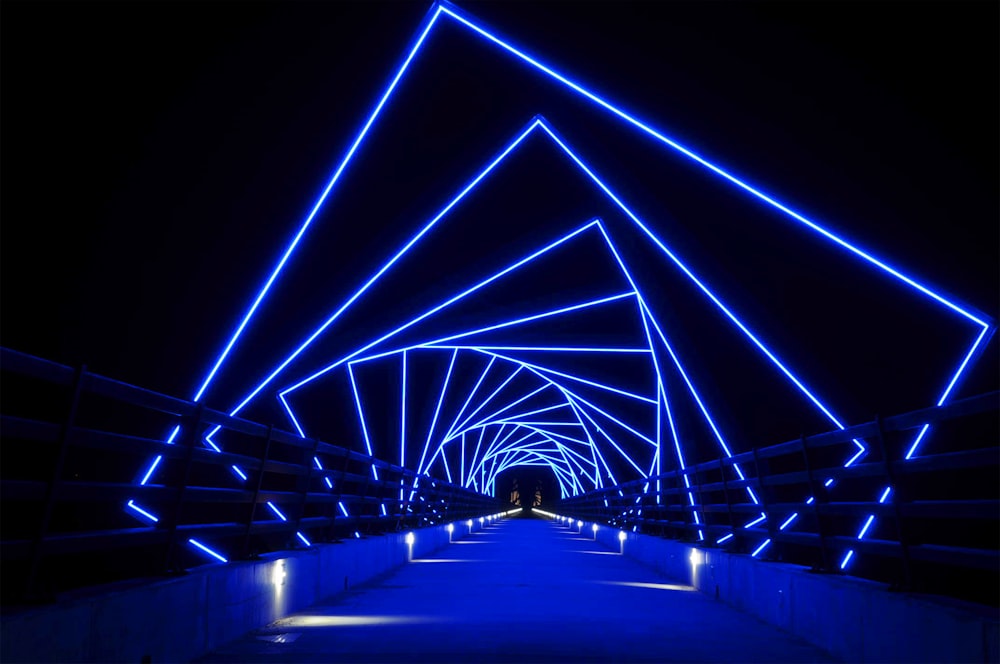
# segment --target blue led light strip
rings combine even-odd
[[[541,392],[552,386],[545,384],[540,387],[514,401],[485,417],[481,418],[473,424],[462,429],[460,433],[482,426],[485,423],[502,422],[507,420],[497,418],[500,414],[535,396]],[[458,434],[452,434],[445,439],[446,442]]]
[[[371,115],[307,220],[302,226],[262,289],[234,335],[206,378],[195,400],[200,398],[230,351],[314,216],[358,147],[426,37],[439,14],[444,13],[505,50],[571,88],[590,100],[758,198],[780,210],[832,241],[949,308],[982,326],[981,332],[941,398],[943,402],[964,371],[969,359],[974,356],[990,328],[988,324],[888,266],[770,198],[692,152],[653,130],[582,87],[538,62],[464,17],[448,6],[435,6],[425,28]],[[927,430],[926,426],[912,445],[907,458],[913,455]],[[790,375],[788,376],[808,395],[806,390]],[[154,469],[152,465],[145,477],[146,482]],[[824,406],[814,399],[814,403],[822,410]]]
[[[418,474],[423,474],[425,471],[424,461],[434,432],[441,407],[442,402],[447,390],[458,353],[458,350],[454,350],[452,355],[433,416],[432,422],[428,430],[426,439],[417,469]]]
[[[665,145],[680,153],[763,202],[778,210],[836,244],[919,291],[934,300],[982,327],[989,327],[987,322],[889,266],[869,253],[862,250],[781,203],[687,148],[616,107],[599,96],[540,62],[484,28],[480,22],[449,4],[442,3],[441,12],[452,18],[482,37],[566,86]]]
[[[438,312],[535,259],[592,227],[596,223],[595,219],[549,245],[470,288],[431,309],[401,326],[359,349],[292,385],[283,389],[281,393],[288,393],[296,390],[342,364],[343,362],[351,360],[424,319]],[[611,298],[605,298],[573,306],[579,309],[609,301],[626,295],[618,295]],[[508,325],[518,324],[528,322],[530,318],[508,322]],[[550,312],[545,315],[555,315],[572,309],[568,308],[557,312]],[[443,342],[451,339],[440,339],[430,343]],[[490,331],[484,328],[476,332]]]
[[[338,180],[364,139],[426,38],[441,12],[441,6],[434,6],[417,39],[350,147],[325,188],[269,276],[222,352],[204,379],[193,400],[199,401],[217,373],[297,246]]]

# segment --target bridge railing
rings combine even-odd
[[[626,530],[667,536],[764,558],[807,565],[817,571],[848,573],[888,582],[897,587],[997,602],[997,574],[1000,569],[1000,456],[997,415],[1000,392],[990,393],[781,443],[590,492],[560,501],[560,513]],[[905,458],[916,435],[929,424],[939,442],[922,455]],[[868,452],[847,466],[840,460],[856,439],[863,442]]]
[[[183,570],[211,560],[251,558],[262,553],[479,517],[499,510],[498,501],[463,487],[431,478],[353,450],[228,415],[193,402],[169,396],[2,347],[0,355],[4,394],[0,419],[0,487],[4,602],[44,601],[60,591],[79,586]],[[226,448],[220,452],[205,443],[205,432],[218,426]],[[171,443],[167,433],[179,425]]]

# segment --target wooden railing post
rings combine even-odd
[[[775,520],[768,507],[767,491],[764,482],[758,448],[754,447],[752,451],[755,465],[755,475],[758,485],[762,510],[766,517],[768,534],[772,551],[776,550],[780,546],[774,535],[776,534],[775,524]],[[766,558],[773,559],[777,557],[770,553]]]
[[[32,542],[28,572],[26,579],[25,595],[31,601],[54,600],[54,592],[40,593],[37,587],[38,576],[41,565],[43,543],[49,528],[57,499],[59,486],[61,482],[67,454],[71,440],[79,406],[83,383],[86,375],[86,365],[81,365],[74,374],[66,418],[61,427],[56,456],[46,489],[41,517]]]
[[[896,524],[898,537],[901,548],[901,557],[903,572],[903,589],[912,589],[912,571],[909,548],[909,544],[900,507],[901,498],[898,480],[893,469],[893,464],[888,453],[888,447],[885,441],[885,435],[881,416],[876,416],[877,437],[882,457],[887,486],[890,487],[892,493],[890,499],[893,506],[893,513]]]
[[[735,535],[737,528],[732,507],[732,502],[728,486],[728,482],[726,478],[726,471],[725,458],[720,456],[719,461],[720,474],[723,486],[724,495],[726,500],[727,510],[731,531]]]
[[[827,572],[833,571],[831,552],[830,553],[819,507],[819,503],[822,495],[816,484],[813,470],[808,451],[808,438],[803,434],[801,438],[801,447],[808,480],[809,491],[813,499],[812,508],[816,524],[817,533],[820,541],[820,550],[822,565],[820,569]]]
[[[244,535],[243,554],[245,558],[252,559],[257,557],[256,552],[251,550],[251,540],[252,528],[262,486],[265,469],[269,456],[270,447],[272,442],[273,430],[273,425],[267,426],[267,432],[263,451],[260,458],[260,468],[257,476],[254,490],[247,514],[246,527]]]
[[[166,528],[168,533],[166,558],[164,568],[169,573],[176,573],[182,571],[178,561],[177,544],[177,532],[181,517],[185,492],[190,479],[193,462],[194,449],[201,434],[204,410],[204,403],[198,402],[193,417],[189,418],[189,429],[186,436],[182,438],[186,451],[183,462],[183,470],[180,481],[176,484],[176,496],[174,505],[167,519]]]

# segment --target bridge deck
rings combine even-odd
[[[684,586],[673,585],[655,573],[592,541],[587,531],[581,534],[540,519],[511,519],[459,539],[429,558],[415,560],[377,583],[360,586],[331,600],[267,626],[223,647],[199,661],[212,662],[306,662],[329,661],[366,662],[542,662],[645,661],[720,662],[763,661],[786,662],[833,661],[827,654],[792,636]]]

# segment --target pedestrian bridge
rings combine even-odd
[[[323,441],[298,436],[186,401],[4,348],[0,363],[4,376],[2,661],[732,661],[997,661],[1000,650],[996,596],[998,564],[995,437],[954,439],[966,445],[945,453],[900,460],[877,450],[894,436],[932,425],[944,431],[976,431],[996,425],[996,392],[764,447],[564,498],[527,512],[497,498]],[[873,455],[849,467],[822,462],[824,450],[857,437],[873,442]],[[872,486],[894,487],[867,499],[835,500],[821,485],[836,481],[846,495],[872,495]],[[220,452],[204,444],[202,431],[223,428],[233,446]],[[817,499],[788,503],[787,486]],[[161,433],[176,421],[182,433],[172,444]],[[246,476],[241,486],[225,481],[236,467]],[[741,480],[727,472],[741,462],[746,469]],[[879,518],[878,537],[864,537]],[[868,515],[861,535],[850,530]]]
[[[836,661],[823,650],[753,616],[728,606],[686,584],[674,583],[621,553],[627,543],[600,541],[589,523],[586,528],[540,515],[524,516],[520,512],[476,527],[469,534],[461,523],[453,541],[426,555],[417,556],[391,574],[289,616],[223,646],[198,661],[213,662],[412,661],[425,662],[606,662],[732,662],[741,661],[814,662]]]

